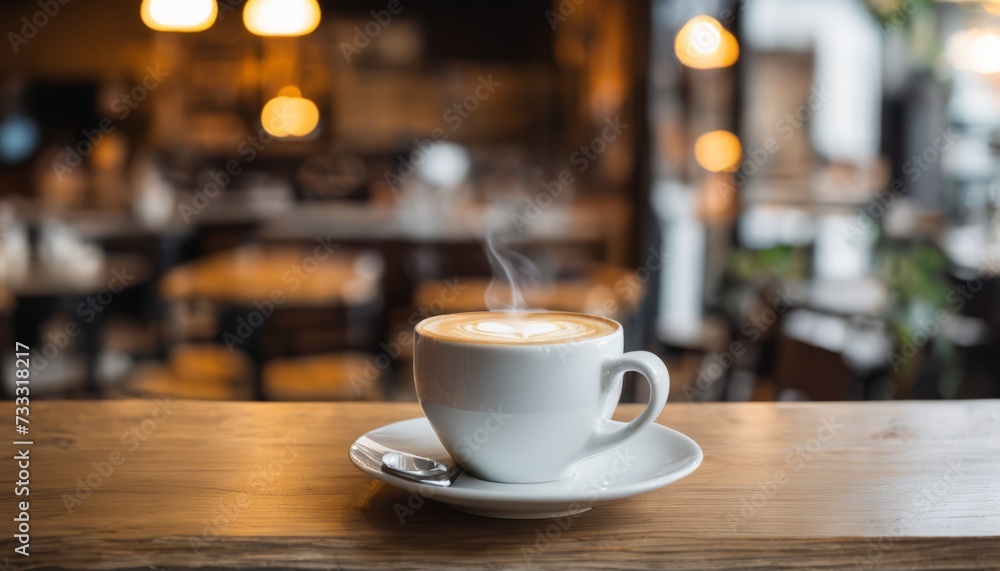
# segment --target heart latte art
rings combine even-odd
[[[618,328],[617,323],[600,317],[579,314],[550,312],[474,312],[439,316],[428,319],[417,325],[417,333],[446,341],[509,344],[543,344],[569,342],[595,338],[614,333]]]

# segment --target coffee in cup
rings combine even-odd
[[[616,321],[599,316],[562,312],[483,312],[440,315],[423,320],[415,328],[414,374],[418,399],[428,420],[450,455],[475,477],[496,482],[527,483],[551,481],[571,477],[578,462],[626,443],[651,424],[661,412],[669,391],[669,375],[661,360],[651,353],[640,351],[623,353],[623,328]],[[627,425],[608,430],[604,421],[613,413],[620,395],[622,374],[627,371],[639,371],[650,384],[650,401],[645,410]]]
[[[549,312],[481,312],[450,314],[426,320],[418,325],[418,331],[424,335],[446,341],[471,343],[523,345],[565,343],[600,337],[614,333],[620,326],[612,320],[581,314]]]

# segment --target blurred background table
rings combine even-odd
[[[158,567],[399,569],[520,568],[746,569],[750,568],[983,569],[1000,560],[1000,401],[852,403],[792,403],[668,404],[659,421],[692,437],[705,450],[704,464],[692,475],[664,489],[606,504],[567,520],[495,520],[461,513],[412,493],[371,480],[351,465],[346,452],[353,439],[384,424],[421,415],[418,405],[398,403],[211,403],[177,400],[109,402],[44,402],[33,405],[32,436],[45,453],[32,461],[32,504],[32,563],[47,566],[121,568]],[[79,483],[117,451],[124,459],[94,492],[78,499]],[[125,449],[120,436],[139,424],[155,426],[137,450]],[[625,420],[640,412],[640,405],[621,405],[616,416]],[[13,495],[3,497],[4,509],[13,513]]]
[[[83,391],[90,395],[97,395],[100,389],[98,376],[101,360],[100,340],[105,319],[105,311],[120,294],[148,280],[150,276],[149,264],[134,256],[112,256],[100,261],[97,267],[82,271],[73,269],[70,264],[42,263],[36,260],[31,262],[21,271],[4,276],[4,291],[0,295],[0,306],[5,306],[12,315],[11,333],[13,340],[27,345],[33,349],[36,360],[53,361],[52,366],[38,364],[39,388],[46,383],[62,384],[78,377],[83,379]],[[71,355],[75,348],[82,351],[83,376],[68,372],[55,378],[46,379],[47,374],[52,375],[59,365],[66,365],[65,369],[73,369],[69,360],[54,358],[65,352]],[[46,333],[45,322],[56,317],[56,326]],[[77,347],[75,336],[81,333],[80,342]],[[6,388],[13,387],[12,380]]]
[[[352,395],[349,380],[364,368],[365,359],[360,353],[374,347],[382,293],[383,261],[376,253],[341,250],[338,243],[322,241],[313,248],[246,246],[216,254],[172,269],[162,280],[161,294],[168,303],[202,303],[210,305],[219,322],[212,335],[218,344],[215,358],[231,362],[237,352],[249,355],[252,395],[258,399],[269,398],[287,400],[314,399],[338,395],[350,397],[375,398],[382,394],[378,383]],[[300,358],[333,351],[342,353],[324,360]],[[313,393],[301,391],[310,385],[316,389]],[[212,352],[203,349],[202,354],[211,359]]]

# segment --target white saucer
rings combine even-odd
[[[703,460],[702,450],[691,438],[661,425],[654,424],[624,446],[588,459],[581,463],[573,477],[551,482],[532,484],[506,484],[482,480],[464,472],[450,487],[438,487],[414,482],[383,472],[365,451],[367,441],[382,447],[436,459],[444,459],[448,456],[426,418],[421,417],[394,423],[367,433],[352,444],[349,455],[353,464],[371,477],[448,505],[458,510],[477,515],[508,519],[536,519],[562,517],[587,511],[599,503],[628,497],[660,488],[693,473]],[[608,420],[608,429],[625,424]]]

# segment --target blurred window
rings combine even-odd
[[[826,159],[864,162],[878,155],[880,138],[882,69],[881,47],[883,40],[880,29],[860,0],[757,0],[745,3],[745,42],[751,51],[815,51],[814,89],[830,93],[827,100],[815,110],[812,121],[812,143],[818,153]]]

